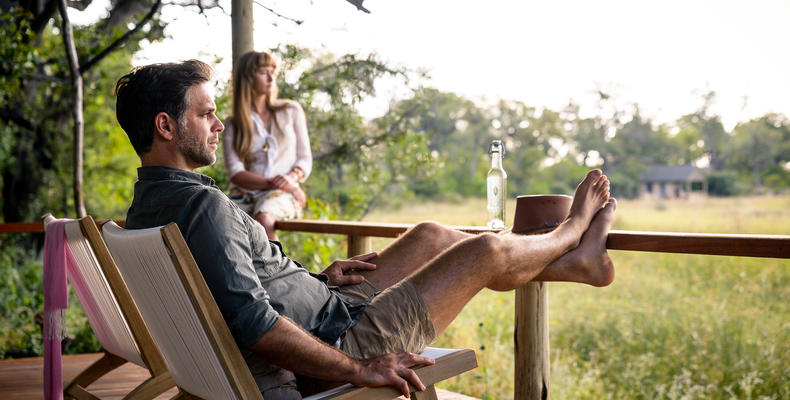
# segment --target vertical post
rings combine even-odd
[[[515,383],[514,399],[519,400],[539,400],[548,399],[550,374],[548,307],[548,285],[544,282],[530,282],[516,290],[514,347],[515,351]]]
[[[531,282],[515,290],[516,292],[514,346],[515,371],[514,382],[514,399],[519,400],[544,400],[549,398],[550,378],[548,303],[548,287],[546,282]],[[536,234],[545,233],[552,230],[567,218],[572,200],[570,196],[556,195],[540,195],[536,196],[518,196],[512,231],[519,234]]]
[[[232,32],[232,57],[234,70],[236,62],[240,56],[246,52],[254,49],[253,29],[253,21],[252,0],[232,0],[231,4]]]
[[[372,237],[368,236],[358,236],[348,235],[347,240],[348,247],[347,254],[349,258],[356,255],[364,254],[368,253],[372,251]]]

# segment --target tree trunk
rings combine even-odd
[[[82,187],[83,185],[83,142],[84,130],[83,107],[83,84],[82,77],[79,71],[79,63],[77,56],[72,27],[68,18],[66,0],[60,0],[58,5],[62,20],[62,31],[64,46],[66,51],[72,78],[72,112],[74,125],[73,128],[73,154],[74,166],[73,179],[74,201],[75,210],[78,218],[84,217],[87,215],[85,207]]]
[[[233,67],[234,71],[236,62],[241,55],[254,49],[253,28],[252,0],[232,0],[231,4],[232,32],[232,57]]]

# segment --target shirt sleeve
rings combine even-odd
[[[293,116],[294,131],[296,135],[296,159],[294,167],[298,167],[305,173],[303,180],[307,178],[311,172],[312,166],[312,157],[310,144],[306,121],[305,114],[301,106],[296,102],[291,102],[294,105]]]
[[[228,181],[237,173],[245,170],[244,164],[238,156],[233,145],[235,132],[232,120],[230,118],[225,121],[225,128],[222,134],[223,150],[224,160],[226,168]]]
[[[189,210],[185,216],[190,223],[186,224],[185,238],[200,270],[235,340],[240,347],[246,348],[254,344],[277,323],[281,315],[271,306],[269,293],[263,288],[253,266],[252,255],[253,251],[244,220],[220,190],[204,191],[193,198],[190,204],[185,205],[185,210]]]

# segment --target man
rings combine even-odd
[[[382,251],[335,262],[321,274],[311,274],[285,255],[279,243],[268,240],[262,227],[237,207],[205,176],[193,172],[196,168],[214,164],[219,134],[224,127],[215,114],[210,66],[195,60],[176,64],[158,64],[139,68],[121,78],[116,85],[117,116],[142,162],[125,226],[131,229],[177,223],[213,295],[265,398],[299,398],[291,371],[325,380],[347,381],[360,386],[394,386],[408,396],[408,382],[421,389],[425,388],[410,368],[434,362],[417,354],[450,324],[464,306],[481,289],[512,290],[532,280],[580,282],[598,286],[608,285],[614,278],[614,266],[606,253],[605,241],[617,202],[609,197],[609,181],[599,170],[590,171],[576,190],[568,219],[552,232],[544,235],[485,234],[471,235],[449,229],[435,223],[419,223]]]

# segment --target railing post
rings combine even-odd
[[[516,290],[514,348],[515,369],[514,384],[514,399],[519,400],[543,400],[549,398],[550,376],[548,302],[548,287],[546,282],[530,282]],[[518,196],[512,231],[521,234],[538,234],[547,232],[552,230],[567,218],[572,200],[570,196],[556,195],[541,195],[537,196]]]
[[[544,282],[531,282],[517,289],[516,288],[514,350],[515,367],[514,394],[515,400],[527,400],[548,399],[549,395],[550,369],[549,345],[548,300],[548,285]]]
[[[372,237],[368,236],[358,236],[348,235],[347,238],[348,249],[347,250],[347,255],[349,258],[357,255],[364,254],[368,253],[372,251]]]

